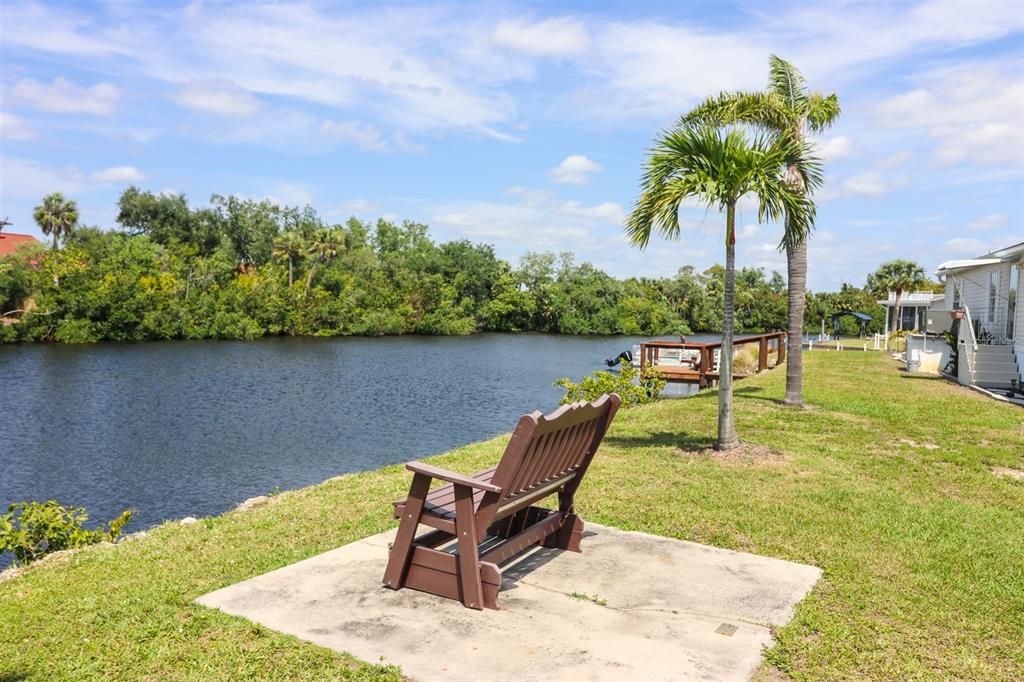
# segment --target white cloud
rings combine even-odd
[[[970,230],[981,231],[1000,228],[1008,224],[1009,218],[1005,213],[993,212],[967,223],[965,227]]]
[[[908,150],[900,150],[885,156],[878,160],[875,165],[880,169],[891,169],[896,168],[905,164],[913,158],[913,154]]]
[[[591,259],[594,254],[605,255],[598,247],[600,241],[599,234],[610,225],[621,223],[624,213],[621,206],[610,201],[590,206],[574,201],[563,201],[553,191],[514,187],[507,191],[514,201],[466,201],[438,202],[426,206],[431,226],[456,238],[466,238],[493,243],[500,254],[514,260],[527,250],[569,250],[577,252],[584,259]]]
[[[97,115],[107,115],[113,113],[115,105],[120,95],[118,88],[108,83],[101,83],[91,86],[79,86],[61,77],[56,77],[50,85],[31,79],[24,79],[16,83],[10,90],[12,95],[39,110],[66,113],[83,113]]]
[[[855,195],[878,196],[887,192],[889,188],[888,182],[878,173],[873,171],[869,171],[850,177],[843,182],[842,187],[847,195]]]
[[[314,198],[312,190],[308,187],[304,185],[295,183],[281,183],[274,188],[273,192],[263,197],[272,203],[281,206],[302,207],[313,204]]]
[[[493,34],[493,39],[496,44],[522,51],[532,55],[547,56],[566,56],[582,53],[589,44],[589,35],[582,22],[567,17],[546,19],[532,24],[519,20],[505,20],[498,23]]]
[[[180,106],[198,111],[233,116],[247,116],[258,112],[262,105],[259,99],[229,81],[189,81],[183,85],[173,100]]]
[[[29,124],[19,117],[8,112],[0,111],[0,136],[8,139],[17,140],[27,140],[36,138],[36,132]]]
[[[578,201],[567,201],[558,208],[560,212],[568,215],[579,216],[598,219],[613,224],[622,224],[625,219],[625,212],[623,208],[620,204],[612,202],[606,202],[590,207],[583,206]]]
[[[329,140],[350,143],[355,145],[362,149],[370,151],[385,151],[389,150],[389,145],[382,135],[379,129],[372,125],[358,121],[339,121],[325,120],[319,130],[321,136]]]
[[[845,157],[849,155],[852,145],[851,138],[844,136],[837,136],[821,140],[816,143],[816,152],[819,157],[826,161],[834,161]]]
[[[973,238],[954,238],[947,241],[942,245],[942,249],[948,252],[966,256],[978,255],[988,252],[988,244],[981,240]]]
[[[552,181],[558,183],[585,185],[589,182],[589,174],[603,170],[600,165],[583,155],[574,155],[567,156],[558,166],[549,171]]]
[[[361,198],[355,198],[344,202],[327,211],[326,215],[334,217],[342,216],[346,217],[354,215],[364,215],[380,211],[380,207],[377,203]]]
[[[882,101],[875,109],[875,118],[882,125],[894,128],[907,128],[921,130],[934,141],[933,160],[941,166],[966,161],[977,164],[1021,166],[1024,147],[1024,80],[1020,76],[1019,60],[996,60],[961,63],[932,69],[918,78],[918,88]]]
[[[117,166],[96,171],[90,174],[89,178],[92,182],[99,183],[129,183],[138,182],[143,180],[147,177],[140,170],[132,166]]]
[[[112,167],[87,173],[74,166],[68,166],[57,168],[46,166],[33,160],[14,158],[3,156],[0,160],[0,177],[3,177],[3,198],[31,199],[36,200],[50,192],[59,191],[73,195],[107,187],[112,184],[143,181],[146,176],[137,169],[130,166]]]

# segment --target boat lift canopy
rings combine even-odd
[[[871,321],[873,317],[863,313],[847,310],[842,310],[836,312],[831,315],[832,326],[835,337],[839,338],[839,320],[845,316],[852,316],[858,321],[860,328],[860,335],[863,336],[866,334],[865,328],[867,323]]]

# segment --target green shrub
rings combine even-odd
[[[126,510],[107,524],[107,529],[87,529],[83,527],[89,517],[83,508],[62,506],[55,499],[46,502],[24,501],[10,505],[8,513],[0,518],[0,553],[13,552],[17,564],[28,564],[52,552],[80,547],[105,541],[114,542],[133,515],[132,510]]]
[[[102,339],[102,334],[96,329],[96,325],[88,319],[65,319],[60,322],[54,336],[55,340],[63,343],[76,344],[92,343]]]
[[[621,407],[626,408],[656,401],[667,383],[662,374],[656,370],[648,369],[642,373],[622,359],[619,372],[603,371],[595,371],[592,375],[583,377],[579,383],[573,383],[566,376],[553,382],[567,391],[560,404],[568,404],[581,400],[592,401],[607,393],[617,393],[622,400]]]

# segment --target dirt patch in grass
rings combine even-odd
[[[940,446],[933,443],[929,443],[927,442],[921,443],[909,438],[902,438],[897,441],[901,444],[914,448],[923,448],[927,450],[934,450],[939,448]]]
[[[1006,467],[997,466],[992,468],[993,473],[998,477],[1006,477],[1024,481],[1024,471]]]
[[[766,446],[752,443],[741,443],[738,447],[725,451],[720,451],[713,448],[703,448],[699,450],[679,450],[684,454],[690,456],[705,457],[725,463],[754,464],[773,464],[785,462],[788,458],[784,453],[774,450]]]

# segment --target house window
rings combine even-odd
[[[987,316],[987,321],[990,323],[994,323],[996,319],[996,310],[998,290],[998,273],[993,271],[989,276],[989,300]]]
[[[900,328],[907,331],[919,329],[917,322],[918,320],[918,312],[919,308],[915,306],[903,306],[901,309],[901,321]]]

